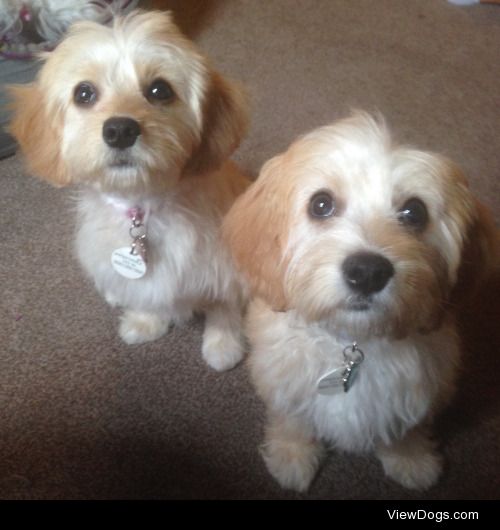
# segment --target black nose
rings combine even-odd
[[[390,279],[394,274],[394,268],[390,261],[381,255],[369,252],[358,252],[346,258],[342,266],[343,275],[346,282],[352,290],[366,296],[381,291],[387,284]]]
[[[108,118],[104,123],[102,132],[103,138],[107,145],[113,148],[124,149],[132,146],[141,132],[139,123],[131,118],[121,117]]]

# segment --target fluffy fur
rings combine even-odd
[[[241,90],[216,72],[209,63],[177,29],[168,13],[135,11],[106,27],[93,22],[76,23],[54,52],[45,55],[45,62],[36,81],[30,85],[13,88],[14,116],[11,129],[22,147],[32,173],[58,186],[79,185],[76,249],[81,263],[109,304],[124,308],[119,335],[129,344],[156,339],[166,331],[171,321],[183,321],[196,310],[207,310],[207,316],[203,347],[204,358],[214,368],[220,370],[232,367],[241,359],[240,320],[242,297],[227,250],[221,245],[219,231],[222,217],[238,194],[246,188],[247,180],[227,158],[237,146],[246,128],[246,104]],[[111,254],[116,248],[131,246],[130,217],[126,212],[138,207],[144,212],[147,235],[147,271],[143,278],[132,280],[121,277],[111,266]],[[132,121],[138,129],[114,129],[106,139],[106,123],[117,118]],[[74,99],[82,82],[94,88],[90,99],[87,87],[81,95],[87,102]],[[130,144],[129,134],[137,135]],[[125,143],[116,147],[117,138]]]
[[[493,258],[495,235],[491,217],[476,204],[458,167],[440,156],[393,145],[384,122],[359,112],[345,120],[314,131],[295,142],[288,151],[267,162],[256,182],[236,201],[225,220],[223,230],[237,265],[255,295],[249,309],[246,327],[251,346],[249,364],[253,383],[267,406],[268,420],[262,453],[269,471],[283,487],[304,491],[310,486],[322,459],[325,444],[347,451],[375,451],[388,475],[407,488],[424,489],[434,485],[441,471],[441,460],[428,429],[433,416],[452,398],[460,357],[460,348],[452,313],[457,278],[464,273],[463,263],[466,256],[475,256],[475,262],[466,264],[476,278],[480,268]],[[333,369],[344,366],[343,350],[355,341],[365,354],[355,382],[346,393],[341,387],[335,395],[318,394],[317,381]],[[345,265],[361,252],[376,258],[392,274],[376,287],[368,285],[364,293],[353,287],[358,278]],[[311,215],[312,200],[319,191],[333,198],[333,213],[324,217]],[[406,212],[416,197],[425,204],[428,218],[419,218]]]

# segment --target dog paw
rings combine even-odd
[[[139,344],[155,340],[165,334],[168,328],[168,320],[160,317],[157,314],[134,311],[126,311],[121,317],[121,321],[119,329],[119,334],[123,341],[130,345],[135,344]]]
[[[283,488],[294,490],[300,492],[304,492],[308,489],[318,470],[324,451],[321,445],[317,442],[312,441],[308,443],[299,442],[295,442],[288,440],[270,440],[261,448],[261,453],[265,462],[267,469]]]
[[[413,451],[407,454],[403,454],[399,452],[384,451],[383,454],[378,454],[386,474],[388,476],[406,488],[410,489],[423,491],[431,487],[436,484],[442,471],[442,458],[435,450],[428,448],[423,448],[419,451]]]
[[[108,305],[114,308],[119,307],[120,304],[118,298],[108,291],[104,293],[104,297],[106,302],[109,304]]]
[[[243,358],[244,352],[240,337],[226,330],[222,330],[212,327],[207,327],[204,332],[202,348],[202,354],[203,358],[211,368],[219,372],[231,369],[237,365]]]

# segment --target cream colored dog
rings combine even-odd
[[[45,55],[45,62],[37,79],[32,85],[13,89],[15,114],[11,129],[18,140],[34,174],[59,186],[79,184],[76,248],[81,263],[109,304],[124,308],[119,335],[129,344],[154,340],[167,331],[170,321],[183,321],[195,310],[205,310],[207,314],[202,353],[209,365],[218,370],[231,368],[242,358],[240,319],[242,299],[228,253],[221,244],[219,232],[222,216],[248,183],[234,165],[226,160],[239,143],[246,126],[246,106],[241,91],[214,71],[209,63],[179,31],[167,13],[136,11],[107,27],[91,22],[76,23],[54,52]]]
[[[314,131],[295,142],[288,151],[266,163],[257,181],[235,202],[224,223],[224,232],[237,264],[255,295],[248,314],[247,330],[252,350],[249,361],[253,383],[269,409],[263,456],[270,472],[284,488],[306,490],[314,477],[324,453],[322,441],[346,451],[375,451],[387,475],[408,488],[424,489],[434,485],[441,471],[441,460],[428,431],[432,418],[451,398],[460,361],[460,347],[449,302],[458,303],[454,288],[466,253],[472,265],[486,264],[495,236],[490,217],[475,202],[459,169],[441,156],[393,145],[384,124],[361,112],[343,121]]]

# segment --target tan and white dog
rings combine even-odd
[[[236,263],[254,293],[246,326],[251,348],[249,364],[254,385],[267,406],[268,420],[262,452],[268,469],[283,487],[305,491],[313,480],[324,453],[324,443],[348,451],[375,451],[388,475],[407,488],[425,489],[435,484],[441,471],[441,460],[428,429],[433,416],[451,399],[460,362],[460,348],[453,317],[457,278],[465,273],[464,258],[478,268],[493,258],[495,233],[490,216],[474,200],[458,167],[440,156],[394,145],[382,120],[360,112],[343,121],[318,129],[299,139],[285,152],[266,163],[257,181],[236,201],[224,222],[223,231]]]
[[[183,321],[196,310],[205,310],[207,316],[202,348],[205,360],[216,370],[231,368],[242,358],[240,321],[242,298],[228,252],[221,244],[219,231],[223,215],[248,182],[227,158],[238,145],[246,129],[247,117],[245,97],[237,86],[220,76],[194,45],[179,32],[168,13],[136,11],[114,21],[112,28],[86,21],[75,24],[55,51],[44,56],[45,62],[34,84],[13,88],[14,114],[11,129],[21,146],[32,172],[58,186],[79,185],[76,249],[83,268],[93,279],[98,290],[111,305],[123,307],[119,336],[129,344],[153,340],[165,333],[171,321]]]

